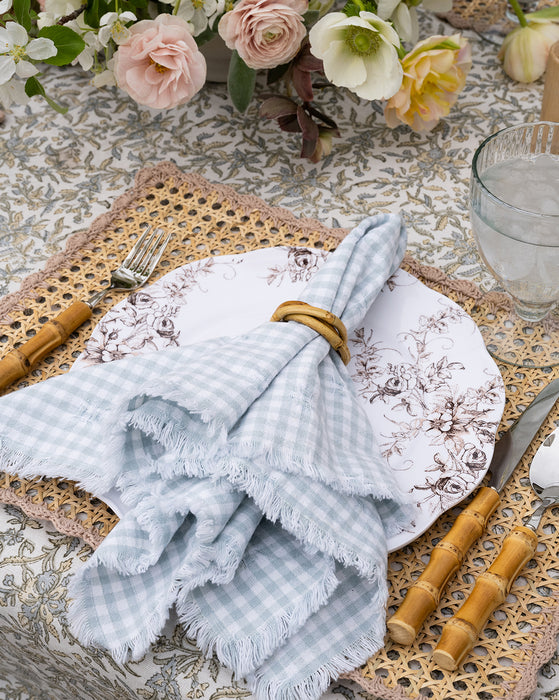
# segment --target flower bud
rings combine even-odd
[[[548,55],[552,45],[559,40],[559,24],[543,19],[532,19],[527,25],[516,28],[506,36],[498,54],[499,59],[503,62],[503,69],[508,76],[517,81],[525,83],[533,82],[543,75],[545,71]]]

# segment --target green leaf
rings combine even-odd
[[[31,0],[13,0],[13,9],[17,22],[25,28],[28,33],[32,26],[30,10],[31,8]]]
[[[533,18],[540,19],[550,19],[559,18],[559,6],[554,6],[550,7],[547,7],[525,15],[528,21]]]
[[[28,78],[25,84],[25,91],[28,97],[38,96],[36,95],[43,97],[52,108],[56,111],[63,114],[67,113],[67,108],[57,104],[45,94],[45,91],[42,85],[36,77],[34,76]]]
[[[368,11],[376,14],[377,10],[376,3],[372,2],[369,0],[349,0],[343,8],[343,12],[349,17],[354,16],[358,16],[361,11]]]
[[[121,0],[118,4],[118,9],[119,13],[125,11],[130,11],[134,13],[138,17],[142,14],[137,11],[141,9],[145,9],[148,5],[148,0]],[[116,12],[116,3],[111,3],[112,4]],[[169,7],[167,4],[167,8]]]
[[[47,38],[53,41],[58,51],[56,55],[50,58],[42,60],[43,62],[54,65],[65,65],[71,63],[81,52],[85,47],[85,42],[77,33],[68,27],[59,25],[54,25],[50,26],[46,26],[39,30],[38,36]]]
[[[343,8],[343,12],[349,17],[354,16],[358,16],[360,11],[360,8],[352,2],[350,0]]]
[[[289,68],[291,64],[287,63],[288,64],[283,64],[270,69],[268,69],[267,76],[267,84],[271,84],[281,79],[285,74]]]
[[[93,28],[98,28],[100,15],[99,14],[99,0],[89,0],[87,4],[87,8],[84,12],[84,17],[85,23]]]
[[[309,29],[317,22],[320,16],[320,10],[308,10],[303,16],[303,20],[306,28]]]
[[[456,50],[460,48],[459,44],[455,43],[449,39],[446,39],[429,48],[431,50],[446,49]]]
[[[256,78],[256,71],[246,65],[239,55],[237,51],[233,51],[229,67],[228,80],[228,91],[234,106],[240,112],[244,112],[247,108],[253,96]]]
[[[88,0],[86,9],[84,12],[84,20],[91,28],[99,28],[99,21],[101,16],[110,10],[108,4],[102,0]]]
[[[206,43],[212,39],[216,36],[216,32],[209,27],[208,27],[195,37],[195,40],[198,46],[201,46]]]

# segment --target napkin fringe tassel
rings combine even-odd
[[[17,478],[19,476],[26,479],[45,478],[57,478],[68,479],[77,484],[78,487],[90,492],[96,488],[100,493],[109,490],[111,482],[114,481],[114,477],[107,479],[100,479],[98,474],[77,465],[68,466],[64,468],[60,461],[46,458],[35,458],[11,446],[4,437],[0,441],[0,459],[1,469]]]
[[[210,544],[200,544],[194,552],[190,553],[188,561],[184,562],[178,572],[176,578],[181,589],[183,597],[190,591],[209,582],[215,585],[223,585],[229,583],[233,578],[238,568],[244,552],[244,548],[236,539],[227,543],[217,542]]]
[[[309,700],[315,700],[325,693],[332,682],[339,678],[341,674],[351,671],[364,663],[383,646],[386,629],[384,615],[379,615],[377,624],[354,642],[332,657],[315,671],[301,681],[291,684],[284,678],[279,682],[275,679],[265,677],[265,672],[257,670],[246,678],[249,688],[259,700]],[[386,597],[381,587],[371,604],[372,608],[382,609],[386,603]],[[368,619],[376,619],[373,614]]]
[[[239,554],[234,545],[226,546],[225,550],[227,554],[217,554],[213,545],[200,545],[198,549],[188,562],[184,564],[177,577],[180,582],[188,581],[188,590],[203,586],[209,582],[215,585],[223,585],[229,583],[233,578],[239,564]]]
[[[106,639],[100,640],[90,624],[91,615],[95,615],[94,607],[91,601],[87,604],[87,595],[86,586],[83,578],[87,573],[87,568],[93,564],[91,558],[84,568],[78,571],[70,581],[68,587],[69,605],[68,620],[70,631],[83,645],[108,651],[115,662],[122,665],[130,661],[139,661],[159,636],[168,619],[170,609],[175,601],[177,592],[174,586],[170,591],[167,599],[148,616],[143,616],[141,620],[142,629],[131,638],[114,646]]]
[[[274,522],[279,521],[283,527],[300,540],[331,556],[346,566],[356,568],[361,575],[367,578],[372,578],[377,574],[376,564],[343,547],[333,536],[318,527],[315,522],[299,514],[278,495],[273,484],[266,473],[256,474],[245,466],[248,458],[232,455],[219,457],[219,467],[206,470],[197,460],[197,454],[204,454],[204,450],[210,450],[208,460],[211,461],[213,448],[201,443],[195,443],[186,435],[178,433],[174,426],[170,425],[150,414],[149,416],[136,413],[128,417],[128,426],[146,433],[159,442],[168,450],[183,453],[190,450],[194,453],[191,461],[181,460],[158,472],[164,480],[186,475],[199,478],[224,478],[237,489],[245,492],[252,497],[265,516]],[[268,459],[271,466],[285,466],[293,457],[280,451],[268,452],[262,455],[255,450],[259,460]],[[394,498],[395,494],[383,488],[377,483],[371,488],[376,488],[375,498]],[[118,482],[116,486],[124,492],[126,484]],[[402,516],[402,526],[408,520]],[[347,479],[346,487],[353,482]],[[313,465],[313,472],[320,473]]]
[[[141,387],[138,395],[174,403],[204,425],[204,440],[193,440],[186,424],[178,427],[175,422],[142,410],[141,405],[131,411],[128,407],[133,397],[128,397],[107,416],[106,426],[108,435],[124,435],[127,428],[135,428],[148,435],[179,457],[174,465],[170,464],[160,471],[161,476],[168,478],[180,474],[201,477],[228,476],[229,460],[220,458],[224,449],[234,451],[231,456],[240,462],[256,458],[268,466],[284,472],[293,473],[321,481],[341,492],[351,495],[367,495],[373,492],[376,497],[391,499],[395,498],[394,483],[385,486],[374,479],[365,481],[363,477],[347,477],[342,468],[334,478],[328,478],[312,454],[308,459],[281,445],[269,444],[228,437],[241,416],[221,415],[212,407],[196,405],[197,396],[190,396],[173,381],[161,378]],[[349,459],[363,461],[367,466],[374,459],[382,460],[382,470],[388,470],[383,459],[374,453],[344,456],[344,464]],[[315,438],[316,445],[327,443],[329,437],[325,428],[324,434]],[[269,384],[278,377],[266,377],[258,381],[259,385]],[[212,463],[215,458],[215,469],[205,471],[204,466]],[[338,462],[340,455],[332,454],[332,460]],[[321,362],[332,361],[328,354]],[[368,473],[365,467],[361,473]],[[370,442],[375,443],[373,436]]]
[[[291,636],[303,626],[310,616],[326,603],[339,582],[333,568],[307,592],[298,605],[270,619],[253,636],[234,639],[219,637],[205,618],[197,603],[187,594],[182,600],[179,592],[177,607],[179,619],[189,633],[195,637],[197,644],[207,657],[216,655],[220,662],[234,671],[237,678],[241,678],[258,667]]]
[[[215,523],[213,519],[199,520],[196,516],[196,522],[194,526],[198,543],[196,548],[188,552],[188,558],[181,566],[176,578],[183,584],[188,579],[190,589],[204,585],[208,582],[218,585],[228,583],[233,578],[244,548],[237,540],[223,542],[218,539],[215,530]],[[150,542],[161,542],[163,537],[167,537],[168,530],[161,523],[161,512],[153,506],[145,507],[137,497],[136,518],[138,525],[147,532]],[[126,492],[129,496],[136,492],[141,497],[144,493],[142,488],[130,489]],[[186,519],[191,511],[187,510],[181,513]],[[209,536],[213,535],[214,539],[204,543]],[[119,566],[115,562],[115,569]]]
[[[331,556],[346,567],[354,567],[364,578],[373,579],[377,574],[377,561],[372,562],[343,546],[330,534],[317,526],[316,522],[300,514],[291,506],[278,496],[272,483],[264,479],[256,481],[247,476],[239,485],[249,493],[267,518],[273,522],[279,521],[284,528],[300,541],[304,542],[314,548]]]
[[[183,409],[196,415],[206,424],[209,433],[203,441],[195,441],[183,430],[179,430],[175,425],[152,415],[146,415],[136,411],[123,419],[127,427],[139,430],[161,444],[167,450],[176,454],[179,458],[172,464],[167,464],[164,469],[157,469],[162,478],[185,475],[201,478],[223,477],[238,484],[244,474],[251,475],[244,465],[249,460],[254,459],[268,467],[276,468],[285,473],[291,473],[317,480],[345,494],[357,496],[366,496],[373,493],[377,499],[393,499],[398,496],[405,500],[404,494],[396,494],[390,486],[385,487],[377,481],[364,482],[352,477],[338,477],[328,480],[313,459],[302,459],[289,451],[272,446],[263,449],[262,444],[246,441],[237,441],[227,444],[227,428],[223,421],[187,405],[184,395],[179,398],[176,392],[164,393],[159,390],[156,398],[178,403]],[[227,447],[234,449],[235,453],[224,456],[222,451]],[[112,423],[113,427],[118,419],[116,414]],[[117,429],[123,429],[121,423]],[[375,459],[369,456],[368,460]]]

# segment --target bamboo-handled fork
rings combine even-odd
[[[105,296],[110,291],[133,291],[144,285],[148,281],[160,259],[172,235],[160,229],[156,229],[148,236],[152,227],[148,227],[140,237],[118,269],[111,272],[111,278],[109,286],[93,294],[88,300],[75,302],[55,318],[46,322],[32,338],[19,347],[9,352],[0,362],[0,389],[4,389],[17,380],[27,375],[33,367],[57,347],[67,340],[70,334],[91,317],[93,309]]]

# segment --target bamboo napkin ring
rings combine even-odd
[[[286,301],[278,306],[270,321],[295,321],[307,326],[322,335],[339,354],[344,364],[348,365],[351,358],[347,343],[348,338],[346,328],[340,319],[332,313],[321,308],[312,306],[302,301]]]

